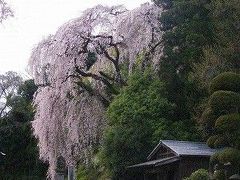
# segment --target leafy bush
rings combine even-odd
[[[210,136],[207,141],[207,145],[212,148],[216,147],[215,146],[215,144],[214,146],[216,139],[217,141],[218,136],[216,135],[212,135],[214,136]]]
[[[137,73],[132,76],[129,81],[128,84],[114,100],[110,105],[107,112],[108,122],[108,127],[104,134],[103,154],[104,154],[103,158],[109,170],[111,170],[117,179],[120,177],[124,176],[125,167],[145,160],[147,155],[161,138],[165,137],[169,122],[167,119],[169,114],[174,107],[173,104],[169,103],[166,97],[166,92],[164,84],[150,71],[148,70],[144,73]]]
[[[227,148],[225,149],[219,153],[218,160],[219,158],[219,160],[222,164],[230,162],[231,164],[238,165],[239,167],[240,163],[240,150],[239,150],[232,148]]]
[[[87,172],[84,166],[79,166],[77,170],[76,177],[77,175],[77,180],[87,180]]]
[[[224,136],[220,135],[213,135],[209,137],[207,141],[207,145],[212,148],[220,148],[228,144],[227,143],[227,142]]]
[[[240,150],[234,149],[236,148],[232,148],[228,147],[230,148],[226,148],[223,150],[214,154],[210,159],[210,163],[213,164],[218,164],[216,163],[224,164],[229,162],[233,165],[240,166]]]
[[[216,180],[225,180],[226,178],[225,179],[225,174],[224,170],[218,170],[214,172],[213,179]]]
[[[210,97],[206,108],[202,116],[205,120],[201,122],[205,128],[207,127],[212,130],[208,135],[207,143],[209,147],[214,148],[226,148],[221,151],[215,154],[211,158],[210,163],[212,168],[216,165],[218,165],[218,169],[219,170],[215,171],[214,178],[220,180],[226,178],[221,170],[225,169],[224,168],[224,164],[229,162],[233,165],[232,169],[240,166],[240,117],[239,111],[240,107],[240,75],[234,73],[229,72],[221,74],[212,80],[209,88],[211,93],[214,93]]]
[[[240,143],[240,115],[237,113],[233,114],[231,114],[220,116],[217,120],[215,124],[215,134],[212,136],[210,136],[207,142],[208,146],[214,148],[215,148],[232,145],[234,147],[239,147]]]
[[[211,109],[215,112],[223,115],[226,114],[234,112],[237,112],[238,109],[240,109],[240,94],[234,92],[228,91],[216,91],[216,92],[212,94],[209,100],[209,105]]]
[[[211,94],[215,92],[220,90],[229,91],[240,92],[240,75],[232,72],[226,72],[224,73],[223,73],[214,78],[211,82],[210,87],[209,89]]]
[[[209,180],[209,178],[208,171],[204,169],[200,169],[192,173],[190,177],[185,179],[186,180]]]
[[[214,113],[212,109],[210,108],[206,108],[201,117],[200,120],[201,127],[202,131],[202,135],[206,137],[207,136],[213,132],[214,130],[214,128],[213,128],[215,124],[216,118],[217,120],[217,115],[215,114]]]
[[[214,143],[214,148],[221,148],[227,146],[228,146],[228,141],[226,141],[225,136],[224,137],[221,133],[220,135],[217,135],[217,137]]]
[[[240,114],[238,113],[233,113],[235,114],[231,114],[220,116],[217,120],[215,124],[216,130],[223,132],[228,132],[232,133],[232,132],[240,129]]]

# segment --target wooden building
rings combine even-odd
[[[197,142],[180,141],[166,140],[162,140],[154,149],[147,158],[148,161],[140,164],[133,165],[128,167],[128,171],[136,174],[133,179],[140,180],[181,180],[186,177],[188,177],[195,171],[201,168],[205,169],[209,169],[209,164],[210,156],[214,154],[217,150],[209,148],[205,143]]]

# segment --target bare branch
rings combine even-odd
[[[13,12],[12,10],[4,0],[0,0],[0,23],[2,23],[2,21],[8,19],[6,18],[11,17],[13,16]]]

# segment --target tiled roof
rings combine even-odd
[[[216,149],[212,149],[209,147],[208,147],[206,143],[198,142],[180,141],[166,140],[162,140],[162,143],[167,146],[179,155],[193,155],[206,156],[210,156],[217,152],[217,150]]]
[[[150,154],[148,157],[149,160],[158,150],[161,145],[167,146],[169,148],[177,154],[175,155],[182,156],[210,156],[217,152],[219,150],[215,149],[212,149],[207,146],[206,143],[200,142],[181,141],[169,140],[161,140],[160,142]]]

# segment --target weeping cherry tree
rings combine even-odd
[[[75,165],[80,161],[87,164],[93,147],[101,142],[102,132],[106,123],[104,115],[106,107],[107,107],[120,88],[126,85],[127,75],[132,72],[137,64],[144,68],[149,65],[154,65],[158,64],[161,54],[161,36],[160,25],[158,19],[161,9],[154,5],[147,3],[136,9],[130,11],[122,6],[107,7],[100,5],[94,7],[83,12],[82,16],[76,19],[70,21],[59,28],[55,35],[50,35],[39,43],[33,50],[29,63],[30,70],[39,88],[35,96],[34,103],[36,110],[35,118],[33,122],[34,135],[39,139],[40,158],[50,163],[49,172],[49,177],[54,179],[57,158],[61,156],[65,159],[68,165]]]

